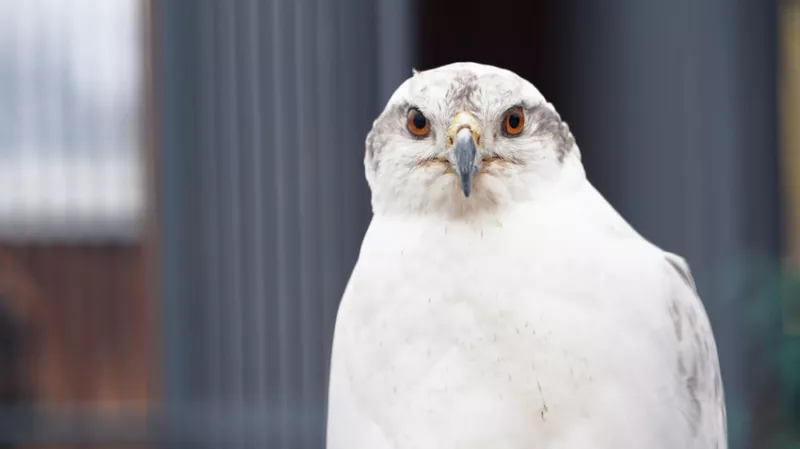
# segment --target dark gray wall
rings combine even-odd
[[[330,341],[338,302],[353,265],[371,213],[363,168],[364,137],[393,87],[411,72],[407,3],[369,0],[183,1],[155,2],[158,55],[156,73],[159,122],[161,205],[164,252],[164,309],[166,400],[174,409],[170,431],[212,436],[211,444],[247,439],[256,447],[322,448]]]
[[[777,4],[768,0],[643,2],[639,0],[617,0],[607,3],[570,1],[574,30],[568,51],[572,59],[567,71],[571,90],[564,114],[576,135],[590,179],[637,229],[660,246],[683,255],[690,264],[713,325],[718,344],[728,404],[731,447],[740,448],[759,430],[761,416],[774,411],[774,402],[755,414],[753,408],[763,391],[752,376],[767,368],[767,363],[755,368],[749,353],[755,347],[760,353],[770,349],[758,344],[754,329],[748,326],[753,312],[769,315],[777,302],[756,305],[747,284],[762,281],[749,278],[751,265],[768,264],[777,269],[781,250],[781,234],[777,128]]]

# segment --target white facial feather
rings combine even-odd
[[[366,176],[373,194],[373,207],[376,213],[439,213],[454,215],[495,211],[516,201],[526,201],[545,185],[558,182],[565,167],[577,172],[575,176],[582,176],[579,151],[567,125],[533,85],[508,70],[471,63],[457,63],[430,70],[416,72],[397,89],[367,136],[365,162]],[[475,179],[473,194],[468,200],[460,193],[458,176],[447,170],[447,165],[431,160],[447,147],[446,130],[455,116],[463,110],[473,114],[483,128],[482,147],[500,158],[488,164]],[[525,129],[517,136],[506,136],[501,129],[504,114],[514,106],[524,107]],[[420,138],[407,129],[407,115],[410,108],[417,108],[431,121],[430,135]]]

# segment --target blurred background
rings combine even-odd
[[[683,255],[690,263],[717,337],[727,399],[731,448],[800,448],[800,0],[530,1],[295,0],[0,0],[0,448],[33,447],[63,448],[128,447],[323,448],[329,348],[338,304],[371,214],[362,162],[366,132],[394,89],[412,72],[456,61],[475,61],[506,67],[531,80],[558,109],[577,137],[590,180],[635,227],[658,245]]]

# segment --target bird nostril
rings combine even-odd
[[[448,143],[449,145],[453,145],[454,142],[452,137],[448,136]]]
[[[480,146],[481,142],[481,137],[482,136],[478,135],[476,141],[476,145]]]

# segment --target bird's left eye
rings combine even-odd
[[[408,114],[407,122],[407,126],[410,132],[415,135],[421,137],[427,135],[430,130],[430,123],[428,119],[417,109],[411,109]]]
[[[520,134],[524,128],[525,119],[523,111],[521,107],[514,107],[506,113],[503,122],[503,129],[507,135],[514,136]]]

